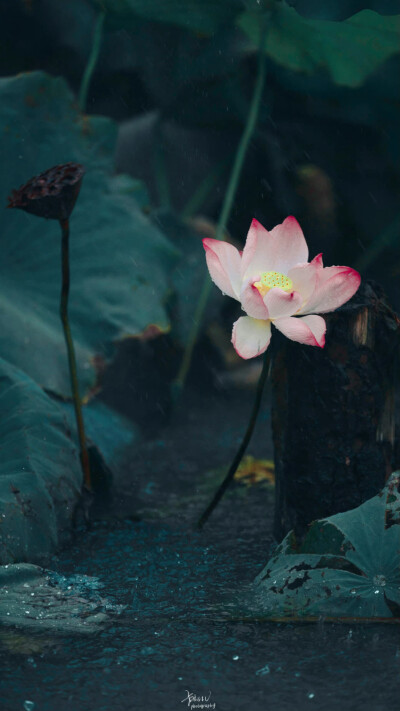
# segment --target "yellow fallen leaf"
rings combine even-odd
[[[254,458],[250,455],[245,455],[235,474],[235,480],[249,486],[260,483],[266,483],[273,487],[275,483],[275,473],[274,462],[271,460],[263,460]]]

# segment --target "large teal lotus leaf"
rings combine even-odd
[[[400,617],[400,473],[394,473],[381,493],[355,509],[313,523],[302,545],[298,546],[292,531],[285,539],[256,581],[256,604],[267,617],[301,617],[308,616],[387,618]]]
[[[351,87],[360,86],[386,59],[400,52],[400,15],[390,16],[383,16],[371,10],[363,10],[341,22],[304,18],[283,1],[271,0],[268,4],[269,11],[265,16],[262,12],[247,11],[238,17],[237,23],[247,35],[254,49],[260,45],[261,33],[265,25],[265,51],[272,60],[288,69],[309,74],[325,71],[336,84]]]
[[[86,390],[94,384],[96,376],[94,364],[96,357],[109,358],[115,342],[125,337],[139,335],[151,325],[164,332],[169,326],[163,304],[168,290],[168,271],[175,258],[175,252],[165,238],[143,213],[139,205],[111,180],[117,124],[106,118],[81,116],[65,81],[36,72],[0,80],[0,138],[2,161],[0,184],[4,205],[9,191],[36,174],[58,163],[76,161],[84,164],[86,171],[80,195],[71,219],[71,281],[70,310],[71,326],[76,345],[80,382]],[[60,229],[57,221],[41,219],[18,210],[4,210],[1,223],[0,300],[0,350],[3,356],[25,371],[45,388],[65,396],[70,394],[66,353],[59,316],[60,266]]]
[[[128,447],[132,448],[140,439],[140,431],[135,424],[96,398],[86,405],[83,410],[83,414],[87,439],[90,445],[95,445],[111,471],[115,471],[124,460],[124,453]],[[74,407],[72,402],[58,402],[65,414],[71,430],[77,439]]]
[[[244,4],[242,0],[178,0],[91,0],[98,9],[106,11],[106,21],[110,26],[136,29],[138,22],[138,18],[169,24],[181,26],[189,30],[210,34],[216,31],[221,25],[229,23],[242,8]]]
[[[82,474],[77,449],[71,437],[66,418],[62,410],[30,377],[0,358],[0,564],[25,561],[40,562],[53,552],[70,528],[75,506],[80,496]]]

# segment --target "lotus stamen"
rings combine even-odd
[[[269,271],[262,274],[259,281],[254,282],[253,286],[257,288],[261,295],[264,296],[273,288],[280,288],[284,291],[290,293],[293,289],[293,281],[286,275],[276,271]]]

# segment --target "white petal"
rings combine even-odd
[[[241,257],[238,250],[232,245],[226,242],[209,238],[204,238],[203,243],[206,253],[207,264],[211,277],[214,282],[221,290],[225,294],[239,300],[240,296],[241,279],[240,275],[241,261]]]
[[[274,326],[284,334],[288,339],[304,344],[314,346],[324,347],[325,343],[325,339],[326,325],[325,321],[322,317],[315,315],[310,315],[302,317],[291,317],[278,319],[274,321]]]
[[[255,279],[257,274],[260,275],[262,272],[271,270],[274,256],[274,242],[270,234],[257,220],[253,219],[248,233],[242,255],[241,271],[243,280]]]
[[[232,342],[236,351],[242,358],[247,359],[260,355],[267,349],[271,338],[271,326],[269,321],[265,320],[256,319],[246,316],[240,318],[234,323],[232,337]]]
[[[253,284],[253,279],[247,281],[242,288],[240,298],[243,310],[250,316],[257,319],[268,319],[268,311],[265,305],[263,298],[257,288]]]
[[[268,311],[269,317],[271,319],[277,319],[290,316],[298,312],[302,305],[303,300],[300,294],[294,291],[289,293],[280,288],[273,288],[264,296],[264,303]]]
[[[276,245],[274,259],[274,263],[271,269],[287,275],[290,269],[296,265],[308,262],[308,247],[301,228],[298,222],[293,216],[288,216],[281,225],[276,226],[270,233]]]
[[[345,303],[355,294],[359,287],[361,279],[360,274],[350,267],[338,266],[333,266],[324,268],[318,272],[316,287],[313,293],[302,311],[304,313],[327,313],[335,310]]]
[[[290,269],[287,276],[293,281],[293,289],[301,294],[302,299],[304,304],[308,301],[312,295],[316,287],[319,272],[322,272],[321,259],[322,254],[317,256],[311,263],[301,264]]]
[[[283,223],[275,227],[269,232],[256,220],[253,220],[247,236],[242,258],[242,278],[246,279],[266,271],[277,271],[287,275],[291,268],[300,263],[306,263],[308,259],[308,248],[302,231],[295,217],[287,217]]]

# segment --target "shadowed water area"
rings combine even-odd
[[[23,631],[2,630],[0,663],[2,668],[1,709],[35,711],[103,711],[113,708],[121,711],[189,708],[188,692],[204,697],[220,711],[309,708],[324,710],[365,708],[377,711],[395,706],[400,690],[400,639],[398,625],[325,623],[296,625],[255,621],[246,605],[247,589],[266,561],[272,541],[271,532],[273,492],[266,484],[236,484],[201,533],[193,525],[221,475],[206,472],[227,463],[238,442],[252,397],[244,391],[212,398],[192,394],[172,424],[155,439],[146,441],[133,452],[128,451],[118,481],[119,490],[110,509],[95,521],[89,533],[79,533],[73,545],[52,560],[48,567],[73,581],[77,575],[93,576],[92,589],[109,603],[126,606],[95,634],[28,634]],[[271,456],[269,409],[265,404],[250,451],[254,456]]]

